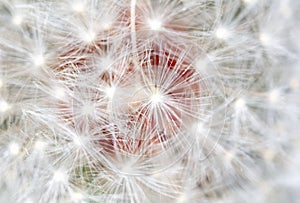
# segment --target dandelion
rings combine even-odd
[[[298,134],[299,116],[299,43],[297,37],[299,31],[297,10],[300,4],[292,0],[281,1],[233,0],[165,0],[139,0],[29,1],[24,0],[10,1],[5,0],[0,3],[0,172],[0,202],[72,202],[76,203],[93,202],[297,202],[299,196],[295,191],[299,191],[299,138]]]

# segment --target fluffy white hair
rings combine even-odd
[[[299,124],[300,112],[299,12],[300,6],[297,0],[82,0],[0,0],[0,202],[44,203],[75,202],[157,202],[195,202],[297,202],[300,197],[297,192],[300,188]]]

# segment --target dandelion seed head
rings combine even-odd
[[[13,142],[9,144],[8,149],[10,154],[14,156],[19,154],[20,150],[20,145],[18,143],[14,142]]]
[[[11,105],[4,100],[0,100],[0,113],[4,113],[10,109],[11,109]]]
[[[148,19],[148,26],[149,26],[151,30],[157,31],[161,30],[162,26],[162,24],[161,20],[157,19]]]
[[[230,37],[231,33],[230,32],[227,28],[223,27],[220,27],[216,29],[215,34],[218,39],[222,40],[226,40]]]
[[[297,44],[298,40],[295,36],[299,27],[293,12],[300,6],[295,0],[274,1],[242,0],[179,0],[175,1],[129,0],[100,1],[70,0],[54,3],[50,1],[4,1],[0,8],[3,13],[1,18],[0,55],[0,129],[4,153],[0,157],[4,174],[0,184],[11,199],[28,203],[39,202],[84,202],[89,200],[96,202],[179,202],[208,201],[221,202],[251,200],[247,195],[263,199],[264,191],[271,192],[268,196],[273,195],[273,173],[285,174],[280,168],[288,168],[287,164],[281,167],[282,159],[297,160],[292,151],[300,144],[288,142],[297,139],[297,124],[299,120],[299,82],[297,71]],[[255,186],[257,194],[243,190]],[[268,186],[255,185],[272,179]],[[30,77],[27,71],[32,71],[38,77]]]

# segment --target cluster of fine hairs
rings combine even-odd
[[[298,202],[300,186],[300,139],[299,135],[300,113],[300,43],[299,14],[300,4],[297,0],[43,0],[0,0],[0,202],[7,203],[156,203],[231,203]]]

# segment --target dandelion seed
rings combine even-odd
[[[223,40],[227,40],[230,36],[231,34],[229,30],[223,27],[221,27],[217,29],[215,33],[216,37],[219,39]]]
[[[199,58],[201,59],[196,60],[195,65],[196,70],[200,73],[202,73],[206,71],[207,71],[209,64],[208,59],[203,58]]]
[[[269,101],[272,103],[277,103],[278,102],[280,97],[280,93],[279,90],[272,90],[269,94]]]
[[[85,11],[85,5],[81,2],[77,2],[72,5],[72,9],[76,12],[81,13]]]
[[[57,171],[55,171],[53,176],[53,180],[56,182],[63,182],[67,181],[68,177],[67,174],[66,174],[63,172],[59,170]]]
[[[8,149],[10,153],[10,154],[14,156],[19,154],[20,150],[20,147],[18,143],[14,142],[13,142],[9,144]]]
[[[259,39],[262,44],[262,45],[267,46],[271,45],[272,43],[272,39],[270,35],[266,33],[262,33],[259,35]]]
[[[65,97],[66,93],[65,94],[65,89],[61,87],[57,87],[55,88],[54,89],[54,95],[53,96],[58,99],[63,99]]]
[[[41,55],[37,55],[37,56],[33,58],[34,65],[37,67],[43,66],[45,62],[45,60],[43,56]]]
[[[35,142],[34,147],[35,150],[39,151],[39,152],[44,150],[47,144],[46,143],[46,142],[38,140],[38,141]]]
[[[112,87],[107,87],[105,91],[106,95],[109,99],[112,99],[114,96],[116,89],[114,86],[110,86]]]
[[[11,105],[4,100],[0,100],[0,113],[4,113],[10,109],[11,109]]]
[[[155,105],[156,105],[162,102],[163,100],[163,96],[155,87],[155,89],[152,95],[151,94],[151,99],[150,99],[152,104]]]
[[[81,139],[77,136],[76,135],[73,139],[74,144],[78,147],[81,147],[82,145],[83,144]]]
[[[271,161],[275,156],[274,151],[270,150],[267,150],[263,151],[263,156],[265,160]]]
[[[162,26],[162,22],[158,19],[148,19],[148,24],[151,30],[157,31],[161,30]]]
[[[234,105],[237,112],[238,111],[239,111],[245,108],[246,106],[246,101],[244,99],[240,98],[236,100]]]
[[[23,17],[19,15],[14,15],[16,16],[13,16],[12,20],[13,24],[17,25],[21,25],[23,21]]]
[[[188,199],[185,194],[180,195],[178,198],[177,196],[177,201],[175,202],[180,203],[184,203],[188,201]]]
[[[112,65],[114,62],[114,60],[108,55],[106,56],[100,57],[99,59],[99,63],[97,64],[99,67],[101,74],[104,71],[108,70]]]
[[[120,170],[121,174],[126,176],[126,175],[134,173],[134,170],[132,169],[134,169],[129,161],[128,163],[124,163],[124,165],[120,167]]]
[[[96,33],[94,31],[90,30],[91,31],[86,32],[83,37],[83,39],[85,42],[90,44],[91,43],[96,39]]]
[[[258,0],[243,0],[244,3],[251,5],[255,4],[257,1]]]
[[[74,201],[80,201],[84,199],[84,198],[83,194],[78,192],[75,192],[71,194],[71,199]]]
[[[235,156],[234,152],[230,151],[227,150],[225,153],[225,158],[229,161],[231,161],[234,157]]]
[[[108,22],[104,22],[101,24],[104,31],[105,30],[106,31],[111,29],[113,24],[112,22],[106,21]]]
[[[95,108],[93,103],[92,103],[87,102],[83,104],[81,108],[81,111],[83,115],[93,115],[95,112]]]
[[[31,199],[27,199],[26,198],[25,203],[33,203],[35,202]]]
[[[206,132],[206,130],[204,126],[203,122],[198,122],[196,127],[197,131],[197,132],[201,133]]]

